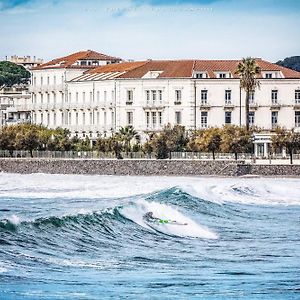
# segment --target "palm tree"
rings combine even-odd
[[[246,57],[248,58],[243,58],[241,62],[239,63],[235,72],[240,78],[240,87],[245,90],[246,94],[245,106],[246,118],[245,117],[246,122],[246,126],[247,132],[249,129],[249,101],[250,93],[252,93],[255,89],[255,88],[259,86],[259,82],[256,78],[256,75],[260,73],[260,68],[256,63],[255,59],[250,57]]]
[[[119,131],[121,138],[124,142],[124,147],[127,155],[130,150],[130,144],[131,140],[137,136],[137,133],[132,126],[128,126],[124,127],[121,127]]]

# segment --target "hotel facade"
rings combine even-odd
[[[31,110],[33,123],[42,124],[51,128],[61,127],[68,128],[73,136],[88,137],[94,141],[100,136],[107,136],[125,126],[130,125],[134,127],[144,140],[148,132],[159,131],[167,124],[181,124],[189,130],[211,127],[220,127],[226,124],[245,125],[245,93],[240,87],[239,79],[235,73],[239,60],[151,60],[136,62],[123,62],[118,58],[108,56],[92,51],[84,51],[51,61],[32,70],[32,97]],[[280,126],[289,129],[300,129],[300,73],[257,58],[256,62],[261,69],[258,79],[261,85],[251,94],[250,105],[250,124],[268,130]]]

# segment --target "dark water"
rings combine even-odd
[[[163,178],[143,178],[86,176],[31,175],[27,176],[2,174],[0,180],[1,184],[0,203],[0,299],[300,299],[300,202],[299,181],[283,179],[276,181],[269,179],[262,183],[259,179],[235,181],[231,179]],[[146,211],[153,211],[156,216],[189,223],[187,226],[162,226],[156,230],[147,226],[142,217]]]

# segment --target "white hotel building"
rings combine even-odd
[[[136,62],[123,62],[119,59],[90,51],[90,58],[85,51],[52,61],[32,70],[32,118],[33,122],[54,128],[58,126],[68,128],[72,134],[81,137],[87,136],[94,140],[99,136],[108,135],[119,130],[122,126],[131,125],[144,137],[147,132],[161,130],[165,124],[182,124],[188,129],[202,128],[232,124],[245,124],[245,93],[240,88],[240,83],[235,71],[239,60],[174,60],[166,61],[152,60]],[[250,120],[252,124],[267,130],[280,126],[290,129],[300,128],[300,73],[257,58],[257,63],[261,69],[259,76],[260,88],[256,89],[251,97],[250,106]],[[83,59],[80,54],[84,53],[88,57]]]

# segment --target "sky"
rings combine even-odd
[[[96,51],[125,59],[141,60],[146,59],[236,59],[249,56],[262,58],[274,62],[289,56],[300,55],[300,0],[118,0],[13,0],[0,0],[0,60],[15,54],[21,56],[30,55],[49,60],[82,50],[92,49]]]

